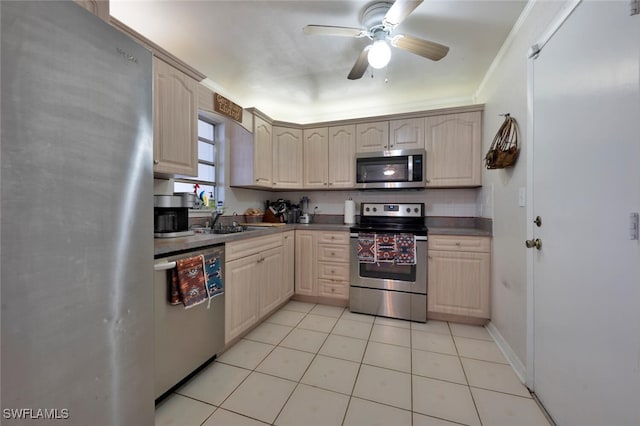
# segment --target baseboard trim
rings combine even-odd
[[[522,383],[526,386],[526,382],[527,372],[526,367],[518,357],[504,338],[492,322],[489,322],[485,327],[494,340],[498,347],[505,357]]]

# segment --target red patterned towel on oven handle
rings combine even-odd
[[[377,262],[384,262],[391,263],[396,261],[397,250],[396,243],[396,234],[389,234],[381,233],[376,235],[376,258]]]
[[[376,263],[375,248],[375,243],[376,241],[375,234],[367,233],[358,233],[358,261],[361,263]]]

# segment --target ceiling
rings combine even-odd
[[[370,39],[305,35],[302,29],[308,24],[361,27],[360,17],[366,6],[376,1],[299,0],[277,1],[273,0],[195,1],[178,0],[142,1],[111,0],[110,7],[112,15],[207,76],[206,85],[244,107],[257,107],[275,120],[303,123],[378,115],[469,104],[492,62],[525,6],[526,1],[444,0],[424,0],[392,34],[406,34],[450,46],[449,54],[437,63],[395,48],[388,67],[380,70],[369,68],[361,80],[348,80],[347,76],[357,57]]]

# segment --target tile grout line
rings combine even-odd
[[[461,367],[467,383],[467,387],[473,403],[479,421],[481,426],[483,422],[480,416],[478,406],[473,394],[471,391],[471,385],[470,387],[468,376],[461,359],[460,352],[452,331],[451,329],[451,325],[448,321],[447,324],[452,335],[452,339],[455,347],[459,362]]]
[[[321,344],[303,373],[298,380],[293,390],[285,402],[280,409],[276,416],[274,420],[271,424],[274,425],[280,415],[290,400],[292,396],[301,384],[302,379],[310,367],[317,357],[321,348],[324,345],[331,334],[331,332],[335,327],[344,312],[344,308],[342,312],[339,317],[330,317],[332,318],[336,318],[336,321],[333,325]],[[311,312],[319,304],[315,304],[313,308],[299,321],[291,332],[296,329],[299,325]],[[306,330],[308,329],[299,328],[302,330]],[[280,347],[279,343],[276,347]],[[317,331],[315,330],[307,330],[310,331]],[[290,348],[286,348],[289,349],[294,349]],[[319,388],[323,390],[325,389]]]
[[[356,384],[360,375],[363,363],[364,357],[366,353],[371,336],[373,332],[373,328],[375,324],[375,317],[374,320],[371,324],[368,337],[366,341],[365,347],[360,360],[358,367],[358,371],[352,386],[351,393],[349,397],[349,401],[343,417],[342,426],[344,426],[344,422],[346,421],[346,416],[350,406],[351,402],[354,397],[353,392],[354,394]]]
[[[296,329],[298,324],[308,315],[308,313],[304,313],[303,317],[299,320],[285,336],[281,339],[279,343],[275,345],[255,367],[251,370],[246,368],[231,364],[226,364],[239,368],[243,368],[251,372],[235,387],[233,391],[228,394],[227,396],[218,407],[222,409],[222,406],[233,394],[248,378],[253,373],[258,373],[268,375],[272,377],[276,377],[280,379],[287,380],[281,377],[273,376],[269,374],[263,373],[256,371],[256,368],[261,365],[264,360],[278,347],[279,347],[281,342],[291,333]],[[262,420],[254,418],[238,412],[231,410],[227,410],[229,411],[242,416],[258,421],[262,422]],[[280,413],[279,411],[275,419],[270,424],[274,423]],[[304,312],[292,311],[287,312],[295,312],[302,313]],[[289,397],[283,406],[287,403],[291,395]],[[277,311],[273,314],[283,309],[282,308]],[[274,324],[281,325],[283,324],[271,323]],[[267,343],[261,342],[256,342],[265,344]],[[291,394],[293,394],[294,388]],[[251,341],[253,340],[245,339]],[[245,338],[243,337],[241,340]]]

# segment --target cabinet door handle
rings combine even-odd
[[[155,160],[152,162],[156,165],[159,164],[159,160]]]
[[[332,257],[336,255],[335,254],[334,252],[331,252],[331,255]]]
[[[329,184],[330,186],[334,184],[332,183],[331,181]]]

